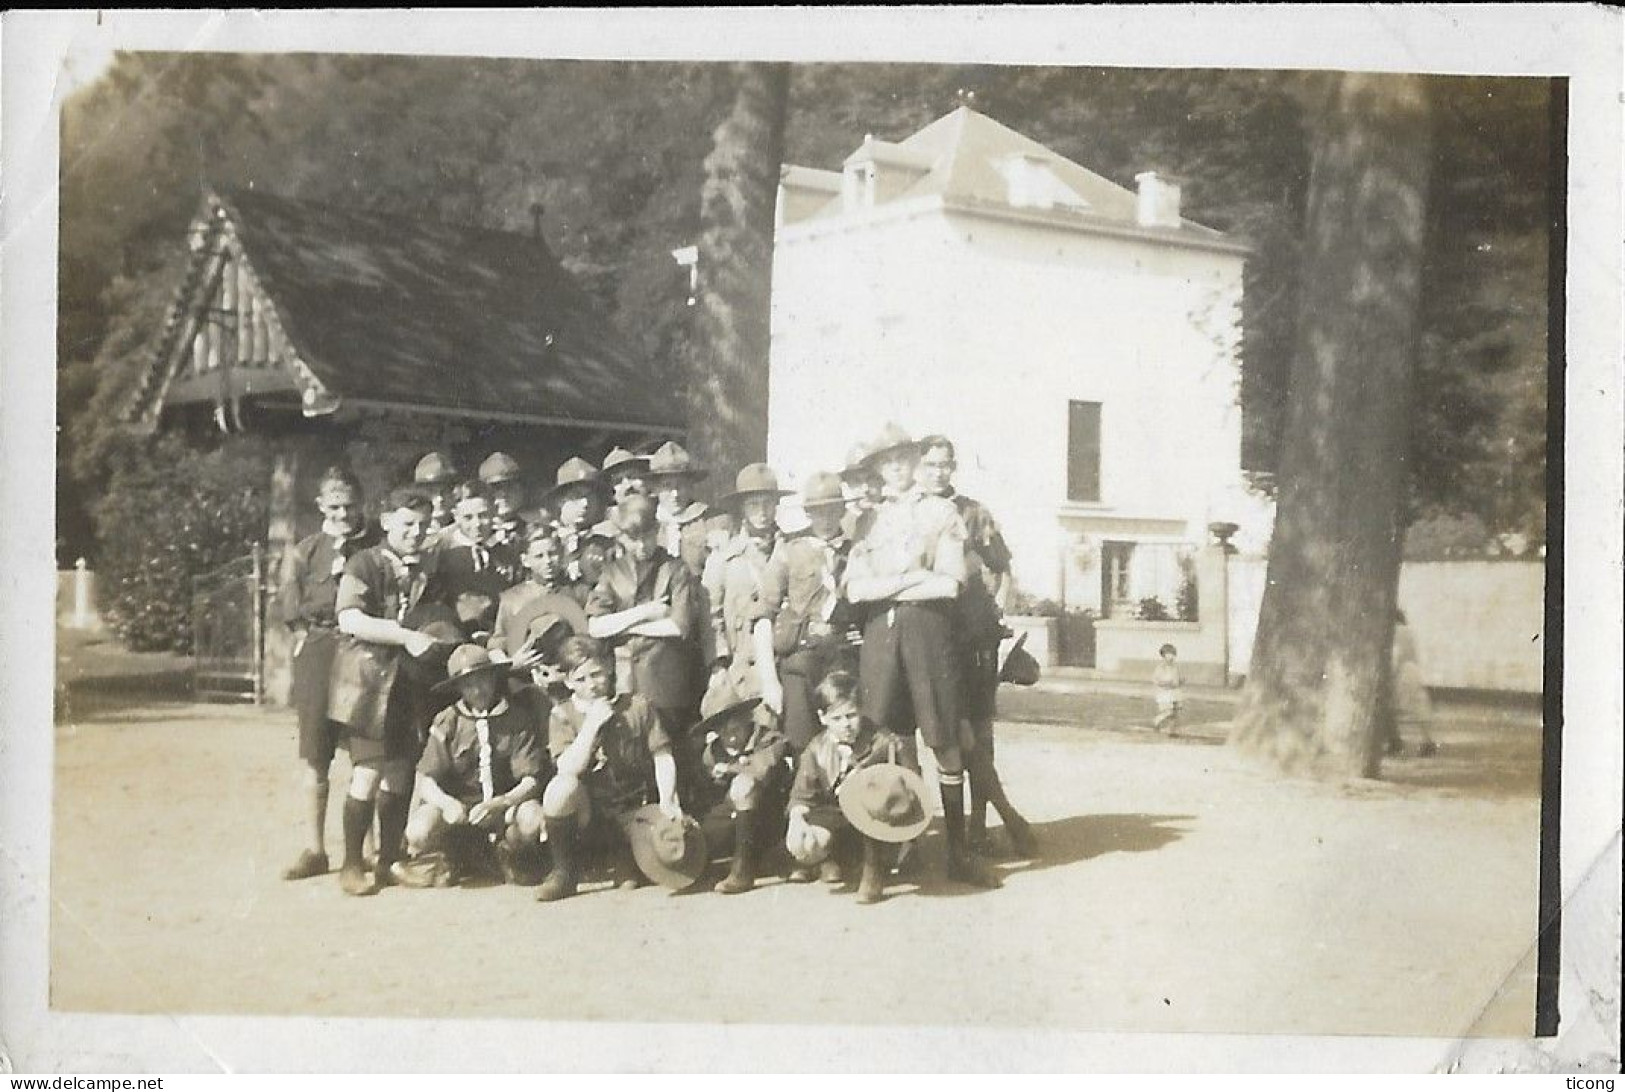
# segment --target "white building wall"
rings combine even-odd
[[[1082,526],[1118,538],[1175,536],[1200,544],[1212,519],[1257,524],[1258,514],[1240,510],[1240,416],[1235,403],[1242,261],[1236,256],[943,212],[926,204],[901,217],[895,204],[876,214],[796,225],[782,231],[775,252],[768,460],[798,481],[811,469],[839,467],[848,449],[890,418],[914,433],[945,432],[959,445],[961,490],[988,503],[1007,531],[1021,588],[1039,596],[1059,596],[1070,542]],[[1102,402],[1102,499],[1099,505],[1071,505],[1066,498],[1068,400]],[[1071,593],[1092,583],[1086,560],[1067,576]]]

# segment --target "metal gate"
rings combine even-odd
[[[250,555],[236,559],[205,575],[193,578],[191,608],[194,667],[194,692],[200,699],[263,702],[265,692],[264,659],[265,564],[263,548],[256,543]]]

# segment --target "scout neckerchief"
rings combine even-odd
[[[478,746],[478,775],[483,802],[489,802],[495,797],[493,764],[493,753],[490,735],[490,720],[506,713],[508,706],[505,698],[499,700],[493,708],[487,711],[477,712],[460,699],[456,704],[458,714],[475,721]]]
[[[473,542],[459,526],[452,531],[452,545],[469,548],[473,563],[473,571],[477,573],[481,572],[490,564],[490,552],[488,547],[482,544]]]
[[[857,739],[851,744],[833,743],[829,753],[834,765],[826,764],[825,771],[831,783],[831,792],[837,790],[852,773],[859,768],[860,759],[856,750],[856,744],[863,739],[864,732],[861,728]],[[869,745],[860,757],[865,760],[873,751],[874,733],[870,731]],[[895,764],[896,760],[896,746],[892,743],[890,761]]]
[[[397,554],[387,546],[383,546],[380,551],[390,564],[402,592],[396,614],[396,622],[402,622],[418,603],[425,589],[427,579],[421,571],[421,557],[415,554],[405,557]]]
[[[334,556],[330,568],[330,573],[334,578],[341,577],[348,559],[365,536],[365,528],[352,532],[324,520],[321,530],[329,539]]]
[[[819,537],[819,541],[824,553],[825,562],[821,580],[825,594],[818,613],[820,621],[827,625],[831,620],[839,600],[839,581],[852,543],[843,532],[838,531],[833,538],[826,539]]]

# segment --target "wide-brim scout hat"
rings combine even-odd
[[[864,461],[865,466],[872,469],[878,467],[880,461],[886,456],[894,452],[905,450],[912,451],[916,446],[917,441],[899,425],[889,421],[882,429],[879,435],[871,442],[869,454]]]
[[[420,485],[446,485],[453,484],[459,479],[459,472],[450,457],[440,452],[430,452],[421,458],[414,468],[413,483]]]
[[[505,453],[499,451],[491,453],[478,467],[478,479],[488,484],[499,484],[514,481],[521,477],[521,469],[517,461]]]
[[[708,475],[708,470],[696,463],[687,451],[674,441],[668,441],[657,448],[649,458],[647,476],[651,478],[685,478],[696,481],[703,479]]]
[[[803,486],[800,499],[803,510],[834,506],[845,506],[846,500],[840,476],[834,473],[819,471],[809,476]]]
[[[493,660],[487,649],[476,644],[462,644],[452,651],[447,663],[448,677],[434,686],[435,692],[444,692],[451,689],[462,679],[485,672],[506,671],[508,664]]]
[[[735,489],[721,498],[718,503],[722,506],[734,505],[749,496],[768,495],[779,497],[791,495],[791,491],[781,488],[776,474],[767,463],[752,463],[741,468],[736,475]]]
[[[738,699],[731,685],[710,688],[702,701],[700,712],[702,718],[694,727],[693,732],[703,739],[707,733],[717,730],[735,718],[753,712],[762,700],[759,696],[742,699]]]
[[[920,836],[931,823],[925,784],[920,774],[904,766],[886,763],[862,768],[848,775],[837,791],[837,800],[843,815],[861,833],[882,842],[899,843],[910,841]]]
[[[1035,685],[1039,680],[1041,672],[1040,665],[1034,656],[1024,648],[1029,634],[1023,633],[1015,641],[1001,661],[998,676],[999,682],[1007,682],[1023,686]]]
[[[524,645],[536,648],[541,651],[545,659],[551,660],[555,658],[559,648],[566,639],[573,635],[575,629],[564,619],[555,613],[545,611],[529,621],[526,627]]]
[[[651,461],[649,457],[638,455],[624,448],[616,447],[606,456],[602,465],[601,474],[606,478],[619,471],[630,471],[647,474],[650,468]]]
[[[874,450],[872,443],[860,441],[849,450],[844,467],[840,473],[841,480],[849,480],[868,476],[874,473],[868,461]]]
[[[590,463],[581,457],[572,457],[559,466],[555,475],[555,484],[543,494],[542,503],[556,506],[556,501],[565,491],[579,488],[596,489],[602,485],[598,470]]]
[[[638,868],[652,881],[670,890],[679,891],[691,886],[704,872],[710,858],[703,830],[693,818],[685,815],[680,819],[671,819],[656,804],[642,806],[630,816],[626,823],[627,836]]]

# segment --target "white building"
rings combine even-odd
[[[897,144],[866,137],[838,171],[787,166],[781,180],[773,276],[768,460],[799,478],[813,469],[838,467],[851,445],[893,419],[914,433],[943,432],[959,445],[960,489],[987,502],[1006,529],[1022,591],[1120,617],[1144,598],[1156,596],[1175,614],[1181,585],[1211,522],[1239,523],[1238,545],[1261,549],[1268,539],[1270,507],[1246,491],[1240,466],[1239,345],[1244,245],[1179,216],[1180,186],[1150,172],[1138,176],[1139,192],[1124,189],[977,112],[961,107]]]

